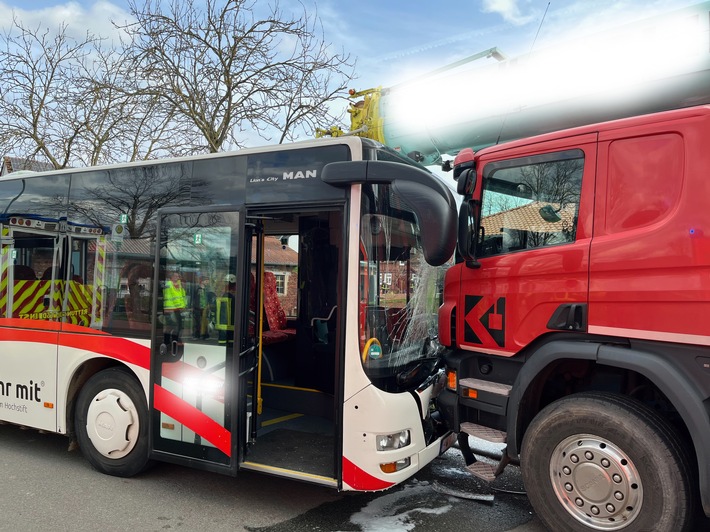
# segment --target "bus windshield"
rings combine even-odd
[[[431,375],[437,363],[437,315],[441,300],[445,266],[434,267],[425,262],[420,237],[420,219],[394,194],[391,185],[364,185],[360,229],[360,300],[359,315],[360,349],[364,369],[371,381],[384,391],[395,392],[414,389]]]

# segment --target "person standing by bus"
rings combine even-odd
[[[193,337],[196,339],[209,339],[208,323],[211,305],[214,303],[214,293],[209,290],[209,281],[207,277],[202,276],[196,289],[192,299],[193,309]]]
[[[166,282],[164,290],[164,296],[163,309],[167,319],[174,325],[176,329],[172,334],[173,338],[179,339],[182,331],[183,323],[182,311],[187,307],[187,299],[186,292],[181,279],[179,272],[173,271]]]
[[[218,343],[230,345],[233,344],[234,332],[234,322],[233,315],[236,290],[236,277],[233,273],[225,276],[225,290],[222,296],[217,299],[217,328],[219,332]]]

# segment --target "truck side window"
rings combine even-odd
[[[481,216],[482,235],[478,245],[477,257],[485,257],[505,253],[562,244],[575,241],[584,159],[582,150],[568,150],[566,151],[489,163],[484,167]]]

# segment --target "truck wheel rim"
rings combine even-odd
[[[599,530],[617,530],[627,526],[640,514],[643,498],[643,487],[637,469],[626,453],[609,441],[594,435],[583,434],[570,436],[558,444],[553,452],[550,464],[550,478],[557,498],[571,516],[588,527]]]
[[[102,455],[111,459],[117,459],[125,457],[136,445],[139,433],[139,419],[136,407],[128,395],[118,389],[108,389],[102,391],[93,398],[87,411],[87,433],[95,449]]]

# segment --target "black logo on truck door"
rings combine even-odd
[[[505,344],[505,297],[497,297],[466,295],[465,300],[464,327],[464,341],[471,344],[488,345],[494,344],[502,348]]]

